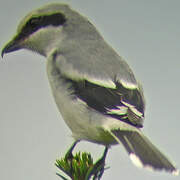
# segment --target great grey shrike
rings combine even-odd
[[[69,7],[68,5],[56,3],[46,5],[29,13],[20,23],[17,29],[17,32],[13,39],[3,48],[2,55],[21,49],[27,49],[38,53],[47,58],[47,71],[48,77],[54,98],[58,108],[64,120],[71,130],[75,140],[71,149],[72,151],[77,141],[84,140],[104,145],[106,153],[110,145],[118,144],[122,144],[127,151],[131,159],[137,166],[157,170],[165,170],[177,176],[178,170],[143,134],[141,130],[143,126],[145,104],[142,87],[135,77],[131,69],[121,56],[118,55],[114,50],[103,38],[94,26],[88,19]]]

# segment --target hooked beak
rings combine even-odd
[[[16,37],[14,38],[9,42],[5,45],[6,46],[2,49],[1,56],[3,59],[4,54],[8,53],[21,49],[20,43],[19,39],[18,41]]]

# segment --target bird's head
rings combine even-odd
[[[56,46],[63,39],[65,35],[63,32],[63,27],[67,25],[67,21],[73,17],[73,12],[68,5],[64,4],[58,4],[60,3],[56,4],[50,4],[42,7],[33,11],[23,18],[19,25],[17,29],[16,35],[12,38],[12,40],[7,43],[2,50],[2,54],[1,52],[2,58],[4,54],[12,52],[21,49],[29,49],[33,51],[35,51],[47,57],[47,53],[52,50],[52,48]]]

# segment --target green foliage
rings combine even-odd
[[[98,160],[94,165],[93,160],[93,159],[89,153],[83,152],[81,153],[79,152],[70,158],[65,157],[60,159],[57,159],[55,165],[68,176],[72,179],[70,180],[88,180],[91,178],[94,180],[98,179],[99,180],[101,177],[104,171],[104,165],[105,165],[104,161],[101,160],[103,159]],[[67,178],[58,173],[56,174],[61,177],[64,180],[68,180]]]

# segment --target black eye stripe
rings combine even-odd
[[[39,24],[43,18],[41,17],[37,17],[39,18],[33,18],[29,20],[29,24],[33,25],[34,24]]]
[[[49,15],[36,17],[32,17],[25,25],[22,29],[21,32],[17,38],[17,39],[21,39],[26,37],[28,36],[39,29],[43,27],[50,26],[48,25],[57,26],[63,25],[66,21],[66,19],[64,15],[60,13],[56,13],[56,14]]]

